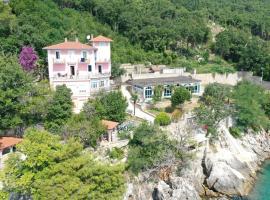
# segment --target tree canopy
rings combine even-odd
[[[73,103],[71,99],[71,94],[72,96],[71,90],[64,85],[58,85],[60,86],[56,86],[56,89],[54,93],[51,101],[47,108],[48,110],[45,122],[45,128],[49,130],[54,133],[59,133],[63,127],[63,126],[72,115]]]
[[[45,131],[40,131],[36,129],[30,129],[25,133],[23,142],[18,145],[19,152],[11,156],[8,160],[5,168],[4,179],[4,191],[12,192],[20,196],[29,196],[35,199],[71,199],[94,199],[107,200],[111,199],[116,200],[122,197],[124,190],[124,180],[123,173],[124,167],[121,165],[109,165],[100,163],[94,160],[92,155],[82,153],[82,145],[72,139],[67,141],[66,143],[60,142],[60,138]]]
[[[16,57],[0,56],[0,130],[14,129],[20,126],[23,126],[24,122],[23,115],[23,111],[27,105],[25,100],[28,96],[28,92],[30,91],[32,86],[32,82],[31,77],[24,73],[22,69],[18,63]]]
[[[86,103],[90,105],[85,105],[85,109],[90,109],[92,106],[92,111],[96,113],[96,117],[97,116],[101,119],[105,119],[119,122],[123,122],[126,116],[126,111],[127,105],[128,107],[127,101],[120,91],[112,91],[108,93],[105,93],[101,92],[94,100],[90,100]]]

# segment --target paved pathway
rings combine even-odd
[[[128,106],[127,110],[129,113],[133,113],[134,111],[134,106],[132,102],[131,101],[131,95],[127,89],[126,88],[127,86],[126,85],[122,85],[121,88],[122,93],[125,98],[126,96],[126,98],[128,102]],[[146,113],[139,108],[137,106],[135,109],[135,116],[142,119],[146,120],[152,123],[154,122],[154,118],[153,116]]]

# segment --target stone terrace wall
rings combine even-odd
[[[206,85],[210,83],[214,83],[215,82],[223,84],[236,85],[237,83],[238,82],[244,79],[251,79],[252,75],[252,73],[248,72],[235,72],[237,73],[227,74],[210,74],[212,73],[204,74],[192,74],[186,73],[184,74],[188,76],[190,75],[195,79],[203,81],[201,83],[202,85]]]
[[[235,72],[237,73],[227,74],[210,74],[212,73],[206,74],[195,74],[185,73],[183,74],[187,76],[191,76],[194,78],[203,81],[200,83],[204,86],[210,83],[214,83],[215,82],[223,84],[236,85],[237,83],[238,82],[242,80],[247,80],[256,84],[260,85],[265,88],[265,89],[270,90],[270,82],[268,81],[262,81],[260,76],[253,76],[252,72]]]

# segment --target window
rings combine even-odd
[[[152,98],[153,94],[152,87],[151,88],[150,86],[146,88],[145,91],[145,98]]]
[[[87,53],[88,52],[84,51],[82,53],[82,58],[87,59]]]
[[[99,46],[107,46],[108,43],[106,42],[101,42],[100,41]]]
[[[171,97],[171,90],[168,86],[164,88],[164,97]]]
[[[100,81],[100,87],[104,87],[104,81]]]
[[[92,65],[88,65],[88,72],[92,72]]]
[[[60,52],[58,51],[56,51],[56,59],[60,59]]]
[[[98,86],[98,82],[96,81],[92,81],[91,84],[91,88],[97,88]]]
[[[102,65],[98,65],[98,72],[101,73],[102,73]]]

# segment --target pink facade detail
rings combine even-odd
[[[109,73],[110,72],[109,69],[109,63],[107,62],[103,62],[101,63],[96,63],[96,70],[98,71],[99,70],[99,66],[102,66],[102,73]]]
[[[87,71],[88,69],[88,64],[86,63],[78,63],[78,70],[81,71]]]
[[[74,111],[79,112],[82,107],[84,102],[93,95],[95,95],[99,90],[103,90],[107,91],[110,90],[111,60],[111,39],[101,36],[90,39],[89,44],[83,44],[77,39],[74,41],[69,41],[66,39],[61,43],[42,48],[48,51],[48,66],[50,85],[55,89],[57,85],[66,85],[72,92],[72,97],[74,105]]]
[[[59,64],[55,63],[53,66],[53,70],[54,72],[65,71],[65,64]]]

